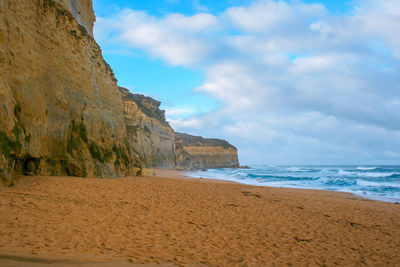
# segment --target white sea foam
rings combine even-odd
[[[386,172],[368,172],[364,173],[357,172],[353,173],[357,175],[357,176],[372,177],[376,177],[374,178],[381,177],[389,177],[396,174],[400,174],[400,173]]]
[[[380,166],[376,167],[364,166],[312,166],[297,166],[293,167],[285,166],[280,166],[274,167],[263,165],[265,166],[252,166],[253,168],[248,170],[238,169],[210,169],[206,171],[201,171],[186,173],[190,176],[234,181],[245,184],[263,186],[294,188],[320,189],[347,192],[369,198],[386,201],[396,202],[400,202],[400,166]]]
[[[357,167],[357,170],[373,170],[377,169],[377,167]]]
[[[358,190],[352,191],[354,190],[342,190],[343,192],[347,192],[361,197],[375,200],[387,202],[400,202],[400,193],[396,192],[392,193],[379,194],[375,194],[367,191]]]
[[[351,175],[354,173],[352,172],[347,171],[340,169],[339,169],[338,174],[339,175]]]
[[[370,187],[389,187],[400,188],[400,183],[396,183],[380,182],[374,182],[362,180],[357,179],[359,180],[356,181],[357,185],[361,186]]]
[[[400,174],[400,173],[392,172],[364,172],[348,171],[340,169],[338,172],[338,175],[343,176],[349,176],[368,177],[372,177],[376,178],[381,177],[389,177],[396,174]]]

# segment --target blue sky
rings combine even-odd
[[[229,0],[221,1],[199,0],[117,1],[93,0],[96,16],[95,37],[102,48],[104,57],[114,70],[120,85],[134,92],[149,95],[161,101],[171,125],[177,130],[209,137],[225,138],[238,147],[240,160],[245,164],[257,163],[272,164],[394,164],[400,162],[400,38],[398,32],[400,25],[400,2],[396,0],[330,1],[295,0],[291,1],[259,0]]]
[[[103,0],[93,0],[96,15],[102,17],[112,15],[112,13],[121,9],[128,8],[146,11],[151,14],[157,16],[163,16],[172,13],[181,13],[187,15],[192,15],[197,13],[206,11],[215,14],[220,13],[233,6],[242,6],[250,4],[255,1],[247,0],[222,0],[218,1],[212,0],[201,0],[197,1],[187,0],[152,0],[140,1],[118,0],[113,1]],[[310,0],[305,0],[301,2],[312,4],[310,3],[320,3],[322,4],[333,13],[349,13],[357,2],[353,0],[326,0],[322,1]]]
[[[194,109],[193,106],[202,107],[198,112],[208,112],[212,111],[218,107],[218,100],[208,98],[202,93],[193,94],[192,89],[201,85],[204,80],[204,74],[201,69],[185,68],[178,66],[172,66],[157,58],[151,57],[141,51],[129,49],[122,49],[118,45],[101,42],[100,43],[104,51],[104,56],[108,63],[112,66],[120,85],[141,93],[149,95],[162,101],[163,107],[184,106],[188,109]],[[190,16],[202,12],[217,14],[224,12],[228,8],[234,6],[243,6],[248,5],[255,1],[245,0],[227,0],[223,1],[205,0],[198,1],[186,0],[157,0],[139,1],[119,0],[111,2],[107,0],[94,0],[93,3],[96,16],[103,18],[111,17],[122,10],[127,9],[142,11],[157,17],[163,17],[173,13],[178,13]],[[353,8],[352,1],[339,1],[328,0],[318,2],[324,4],[331,12],[335,13],[339,12],[346,13],[350,12]],[[316,3],[316,1],[308,0],[303,3]],[[182,116],[193,115],[191,111],[189,114],[182,114]]]

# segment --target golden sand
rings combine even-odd
[[[323,191],[259,187],[201,179],[183,178],[179,172],[155,170],[159,177],[137,177],[109,180],[63,177],[28,177],[14,187],[0,189],[0,266],[69,266],[73,265],[88,266],[161,266],[232,266],[383,266],[400,266],[400,205],[363,199],[348,194]]]

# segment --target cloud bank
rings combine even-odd
[[[95,36],[123,43],[124,48],[143,50],[151,57],[163,60],[172,66],[182,66],[204,70],[206,78],[203,84],[197,88],[193,88],[194,92],[201,92],[219,100],[220,108],[211,114],[195,114],[170,120],[176,130],[224,138],[238,146],[241,160],[245,163],[290,164],[400,164],[400,2],[396,0],[363,1],[356,5],[350,15],[331,15],[322,4],[305,4],[300,1],[288,2],[268,0],[261,0],[246,6],[231,7],[219,14],[199,13],[192,16],[172,14],[159,18],[146,13],[128,9],[110,18],[98,18]],[[175,107],[169,114],[184,110],[179,107]]]

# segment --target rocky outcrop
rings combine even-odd
[[[219,139],[209,139],[198,136],[194,136],[187,134],[175,132],[175,136],[177,155],[177,167],[185,169],[195,169],[218,168],[235,168],[239,167],[237,149],[226,141]]]
[[[11,183],[15,174],[61,175],[108,177],[137,174],[140,170],[140,162],[133,152],[127,138],[122,102],[113,72],[102,56],[100,48],[91,36],[94,16],[90,0],[1,0],[0,5],[0,176],[5,183]]]
[[[127,129],[128,139],[131,149],[138,154],[143,165],[148,168],[156,167],[165,168],[174,168],[176,163],[175,154],[175,144],[174,131],[166,120],[165,117],[165,111],[159,109],[160,102],[148,97],[138,94],[131,94],[127,88],[119,87],[123,102],[126,128]]]

